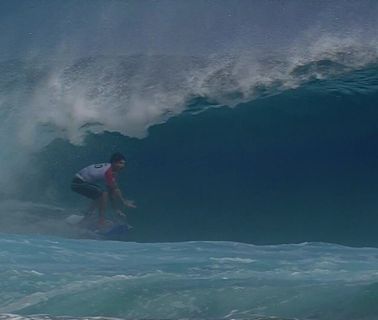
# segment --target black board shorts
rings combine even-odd
[[[72,181],[71,186],[71,190],[80,194],[88,198],[95,200],[99,198],[103,193],[104,192],[101,187],[95,184],[86,182],[81,179],[77,177],[75,177]]]

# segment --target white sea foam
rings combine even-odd
[[[269,319],[269,317],[306,319],[316,312],[318,319],[352,319],[361,309],[354,302],[364,298],[365,293],[374,293],[378,278],[376,270],[377,248],[350,248],[329,244],[315,243],[291,245],[258,246],[228,242],[157,243],[153,244],[67,240],[55,238],[1,235],[0,249],[8,252],[6,257],[1,256],[0,280],[2,284],[2,295],[0,299],[0,313],[5,314],[52,314],[73,317],[85,314],[90,318],[96,316],[129,318],[208,318],[261,319]],[[374,310],[367,305],[363,312],[367,319],[374,319]],[[344,311],[339,313],[340,303]],[[10,275],[11,268],[15,271]],[[52,248],[51,241],[55,243]]]

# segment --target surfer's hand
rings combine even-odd
[[[126,217],[126,214],[121,211],[122,210],[117,210],[117,214],[122,217]]]
[[[125,206],[129,208],[136,208],[136,206],[134,202],[135,201],[130,200],[126,200],[124,203]]]

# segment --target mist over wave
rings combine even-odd
[[[75,143],[81,143],[86,132],[116,131],[129,136],[144,137],[149,128],[183,112],[193,100],[200,98],[208,104],[233,106],[266,95],[297,87],[310,80],[322,79],[377,63],[378,50],[374,14],[378,9],[376,3],[371,1],[341,1],[304,4],[295,0],[280,4],[236,1],[231,8],[227,2],[194,1],[190,4],[180,0],[174,4],[164,1],[148,4],[114,1],[67,1],[63,4],[58,1],[37,0],[31,6],[24,0],[15,5],[7,1],[3,3],[4,28],[9,36],[19,40],[20,51],[11,45],[8,36],[2,39],[4,50],[1,67],[2,74],[0,85],[3,132],[8,136],[17,136],[14,141],[23,144],[22,148],[33,148],[45,145],[57,136]],[[159,9],[165,11],[165,23],[150,14]],[[143,22],[130,18],[136,14],[151,18]],[[205,28],[202,39],[198,31]],[[38,27],[34,21],[44,22]],[[42,29],[50,30],[48,36]],[[210,12],[212,21],[207,23]],[[85,13],[87,19],[79,19]],[[177,43],[177,35],[183,38]],[[178,34],[172,38],[172,31]],[[145,48],[147,42],[151,47]]]
[[[284,57],[275,56],[260,58],[253,56],[215,56],[210,58],[167,56],[92,57],[79,59],[72,62],[60,61],[29,61],[13,60],[4,62],[0,65],[2,72],[2,103],[4,132],[9,133],[14,128],[18,140],[25,148],[33,146],[39,148],[58,136],[74,143],[80,143],[87,132],[116,131],[128,136],[144,137],[149,127],[163,122],[189,109],[193,102],[202,102],[196,108],[200,110],[208,106],[228,105],[232,106],[258,98],[273,95],[286,90],[295,88],[308,82],[342,75],[377,63],[377,54],[372,54],[373,48],[360,48],[346,47],[334,49],[331,44],[329,50],[310,57]]]

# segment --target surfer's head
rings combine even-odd
[[[118,171],[124,168],[126,164],[126,159],[124,155],[118,152],[111,155],[110,162],[112,166],[113,170]]]

